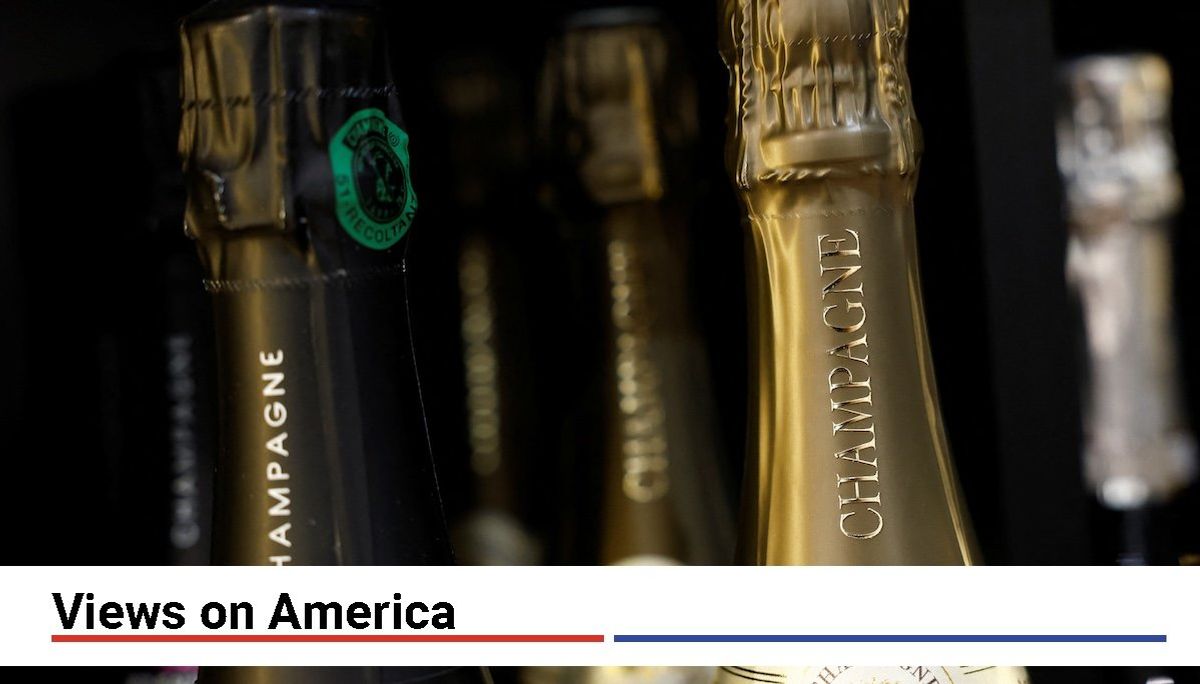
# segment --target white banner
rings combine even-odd
[[[1200,665],[1200,568],[1068,567],[1028,568],[826,567],[282,567],[193,568],[21,567],[0,569],[0,665],[448,665],[709,665],[746,663],[891,665],[914,662],[1046,665]]]

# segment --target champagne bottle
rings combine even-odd
[[[1066,185],[1069,225],[1067,273],[1082,306],[1089,374],[1085,399],[1085,479],[1102,505],[1116,512],[1121,547],[1117,554],[1121,563],[1179,562],[1170,539],[1164,539],[1164,507],[1196,477],[1195,442],[1183,418],[1172,316],[1170,220],[1182,201],[1169,123],[1171,77],[1167,62],[1153,55],[1083,57],[1064,66],[1061,76],[1063,94],[1058,127],[1060,168]]]
[[[151,397],[159,419],[148,432],[156,437],[155,455],[169,459],[160,487],[168,495],[160,526],[165,553],[161,560],[176,565],[208,565],[212,511],[212,474],[217,445],[217,399],[213,323],[210,298],[200,285],[203,274],[192,243],[178,230],[184,210],[185,194],[172,141],[179,129],[179,68],[174,54],[140,55],[137,82],[139,115],[130,126],[141,131],[142,172],[147,181],[142,207],[143,224],[150,231],[153,258],[146,261],[158,267],[155,279],[159,319],[153,333],[143,343],[153,340],[161,367],[141,380],[160,390]],[[192,684],[197,678],[197,667],[172,666],[137,669],[125,678],[125,684]],[[138,497],[131,497],[140,515],[145,516],[144,505],[137,505]]]
[[[496,565],[529,565],[541,563],[543,550],[535,525],[542,503],[538,497],[522,496],[522,484],[531,485],[544,464],[538,462],[544,453],[534,379],[535,369],[528,341],[532,336],[524,309],[524,253],[528,234],[537,234],[526,222],[512,227],[494,217],[527,215],[536,211],[530,190],[528,146],[518,80],[499,55],[481,50],[459,53],[445,61],[437,71],[438,105],[446,124],[448,156],[452,166],[450,230],[455,230],[464,395],[465,429],[472,494],[471,509],[453,526],[456,553],[465,564]]]
[[[586,302],[602,342],[601,378],[592,384],[604,409],[597,418],[601,489],[598,561],[607,564],[650,563],[725,563],[732,554],[732,517],[723,485],[705,351],[688,311],[686,265],[688,158],[697,128],[692,82],[682,69],[676,41],[654,12],[644,9],[604,9],[574,14],[548,56],[542,95],[543,126],[560,167],[554,192],[560,209],[591,248],[589,274],[601,283],[598,296]]]
[[[221,396],[221,448],[217,463],[213,558],[217,564],[274,565],[447,564],[452,562],[421,405],[406,309],[405,238],[418,206],[410,175],[407,133],[402,126],[385,34],[372,3],[218,1],[187,17],[182,24],[183,116],[179,140],[187,187],[186,231],[196,239],[215,307]],[[480,680],[487,672],[473,669],[360,667],[348,669],[201,669],[201,682],[396,682],[430,678]]]
[[[921,302],[912,206],[921,136],[913,113],[905,59],[907,0],[726,0],[721,40],[732,83],[727,162],[748,217],[752,351],[749,440],[739,561],[751,564],[972,564],[979,560],[942,427]]]
[[[178,232],[186,198],[177,158],[170,145],[179,125],[178,89],[179,71],[174,55],[156,53],[142,56],[142,65],[136,70],[139,117],[133,125],[142,129],[142,169],[148,181],[142,212],[144,225],[151,231],[154,250],[161,320],[154,335],[162,363],[161,371],[153,375],[153,382],[162,393],[155,396],[161,424],[158,447],[169,459],[168,477],[161,486],[170,493],[163,535],[168,554],[162,559],[174,565],[205,565],[209,563],[213,460],[216,450],[216,377],[211,301],[198,282],[204,277],[190,241]]]
[[[747,215],[753,355],[748,456],[739,561],[750,564],[971,564],[979,561],[942,428],[921,303],[913,211],[920,140],[906,68],[908,0],[725,0],[722,17],[722,53],[732,75],[727,162]],[[885,680],[929,684],[936,682],[1025,682],[1023,668],[853,667],[831,666],[791,669],[722,667],[717,679],[724,684],[747,680],[775,683],[848,684]]]

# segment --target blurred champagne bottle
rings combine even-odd
[[[440,64],[436,80],[438,111],[443,115],[450,172],[450,213],[446,229],[456,233],[466,442],[469,455],[470,509],[454,526],[455,549],[461,562],[473,565],[531,565],[542,563],[543,548],[537,523],[545,517],[543,498],[530,495],[545,450],[535,397],[535,375],[525,303],[523,236],[515,234],[536,232],[526,223],[513,223],[511,217],[528,216],[537,210],[530,185],[529,140],[520,84],[499,54],[462,52]]]
[[[157,330],[140,343],[159,347],[146,355],[160,363],[156,373],[144,373],[141,382],[157,390],[147,398],[159,418],[153,423],[141,422],[140,430],[155,436],[156,456],[170,462],[159,469],[166,474],[159,485],[168,504],[161,509],[162,546],[169,551],[162,561],[177,565],[207,565],[209,561],[213,494],[212,474],[217,446],[217,381],[211,301],[201,285],[203,273],[191,241],[180,231],[186,195],[173,143],[179,127],[179,69],[174,55],[141,55],[130,71],[136,75],[136,98],[140,115],[133,123],[142,141],[138,163],[146,192],[141,198],[143,228],[150,230],[152,252],[147,260],[154,269],[158,312],[138,311],[136,315],[156,320]],[[140,670],[126,677],[126,684],[183,684],[197,681],[197,667],[174,666]],[[127,496],[124,503],[145,516],[143,497]]]
[[[162,320],[157,334],[162,370],[153,377],[160,390],[155,402],[161,417],[162,450],[170,462],[165,488],[169,491],[165,545],[169,550],[169,562],[178,565],[208,565],[212,508],[212,473],[216,450],[217,420],[216,378],[212,306],[200,283],[203,274],[190,241],[180,231],[186,195],[172,143],[177,134],[179,119],[178,96],[179,72],[175,59],[168,62],[157,55],[143,60],[136,72],[143,161],[147,193],[143,200],[143,221],[153,234]]]
[[[1115,512],[1121,564],[1178,563],[1181,550],[1169,536],[1163,509],[1196,478],[1195,442],[1183,416],[1173,323],[1170,221],[1183,199],[1169,122],[1172,75],[1166,62],[1155,55],[1089,56],[1064,65],[1061,74],[1062,93],[1058,126],[1060,168],[1065,182],[1069,228],[1067,273],[1081,303],[1086,343],[1087,373],[1084,464],[1085,479],[1102,505]]]
[[[908,0],[725,0],[721,17],[721,49],[731,75],[727,163],[746,212],[749,231],[752,367],[748,456],[739,561],[750,564],[972,564],[979,561],[943,432],[926,333],[918,274],[913,205],[921,138],[912,105],[906,63]],[[729,668],[720,669],[718,681],[802,682],[939,681],[1025,682],[1022,668]]]
[[[601,341],[598,355],[578,354],[574,367],[590,377],[579,397],[598,406],[587,425],[571,432],[566,441],[575,446],[596,445],[580,462],[600,464],[583,476],[584,497],[596,503],[594,546],[580,553],[579,560],[613,564],[673,563],[712,564],[728,562],[732,552],[731,518],[718,449],[705,350],[689,313],[687,258],[688,163],[697,127],[693,88],[675,39],[651,10],[621,7],[573,14],[549,52],[543,76],[540,116],[554,182],[546,197],[581,244],[587,281],[577,306],[590,335]]]
[[[16,129],[24,132],[13,156],[27,172],[18,187],[22,203],[33,209],[65,205],[60,184],[45,184],[36,164],[58,163],[78,147],[78,138],[49,134],[70,126],[80,101],[106,101],[90,118],[90,129],[104,132],[89,141],[88,153],[105,169],[72,188],[70,207],[113,207],[86,220],[99,230],[83,231],[64,243],[62,230],[43,215],[18,215],[14,229],[35,228],[22,236],[21,261],[30,271],[56,273],[30,289],[37,356],[30,359],[38,380],[24,400],[29,407],[49,406],[66,385],[72,387],[72,403],[84,407],[68,431],[43,411],[19,422],[25,432],[54,436],[55,458],[36,465],[41,475],[17,473],[12,480],[24,482],[26,516],[38,522],[20,527],[49,544],[45,530],[58,524],[54,507],[38,510],[39,483],[53,483],[57,499],[74,501],[69,511],[89,511],[77,519],[75,549],[60,549],[50,556],[39,544],[9,543],[26,555],[7,562],[103,565],[205,565],[208,561],[212,461],[216,450],[216,393],[211,310],[193,245],[181,232],[184,193],[174,146],[179,117],[177,53],[133,51],[97,68],[87,78],[37,87],[11,108]],[[195,682],[195,669],[133,666],[117,668],[87,668],[86,679],[97,682]],[[49,363],[70,356],[71,364]],[[12,443],[23,443],[19,431]]]
[[[179,141],[188,193],[185,228],[197,241],[215,307],[221,396],[221,449],[217,465],[213,555],[215,563],[259,565],[450,564],[452,560],[423,416],[406,307],[405,239],[417,207],[409,166],[408,137],[402,126],[386,37],[373,2],[255,2],[213,1],[182,23],[183,115]],[[370,683],[427,680],[479,682],[489,678],[481,668],[203,668],[200,682]]]
[[[31,382],[22,384],[23,407],[50,406],[65,386],[72,386],[73,402],[83,407],[70,430],[62,430],[61,419],[43,411],[28,411],[14,426],[13,443],[24,443],[30,436],[52,434],[61,457],[18,466],[13,481],[55,483],[57,495],[92,513],[77,518],[77,544],[66,549],[45,531],[61,525],[61,512],[28,487],[15,499],[37,523],[21,526],[9,548],[23,550],[8,562],[55,564],[188,565],[207,564],[211,465],[215,450],[216,399],[211,308],[201,284],[194,246],[180,231],[184,196],[174,144],[179,118],[177,54],[134,51],[99,65],[85,78],[37,86],[13,101],[11,116],[15,131],[13,161],[26,171],[13,180],[18,211],[8,229],[20,236],[18,257],[26,273],[54,272],[56,277],[34,279],[21,297],[22,318],[17,323],[33,340],[25,363]],[[79,145],[76,137],[53,134],[71,126],[79,101],[109,101],[92,119],[90,127],[103,133],[89,143],[89,152],[105,169],[72,189],[66,203],[61,184],[40,181]],[[50,221],[46,209],[69,206],[111,206],[114,210],[88,219],[98,230],[80,232],[64,242],[62,216]],[[64,304],[74,313],[63,316]]]

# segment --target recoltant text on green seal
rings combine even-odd
[[[333,137],[329,147],[336,198],[336,214],[343,229],[360,244],[373,250],[382,250],[392,247],[406,234],[415,216],[418,201],[411,185],[408,134],[377,108],[366,108],[350,116]]]

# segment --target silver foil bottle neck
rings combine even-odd
[[[1070,225],[1067,272],[1082,307],[1088,367],[1085,401],[1084,476],[1099,500],[1112,509],[1130,510],[1165,501],[1196,477],[1195,441],[1184,420],[1172,318],[1170,218],[1182,200],[1169,127],[1170,71],[1163,59],[1150,55],[1088,57],[1070,63],[1062,68],[1058,137],[1060,169],[1065,182]]]
[[[1093,230],[1104,224],[1152,222],[1167,218],[1177,210],[1183,193],[1177,172],[1170,123],[1171,72],[1166,60],[1151,54],[1089,56],[1065,64],[1060,71],[1061,94],[1058,123],[1059,166],[1065,182],[1068,210],[1083,230]]]

